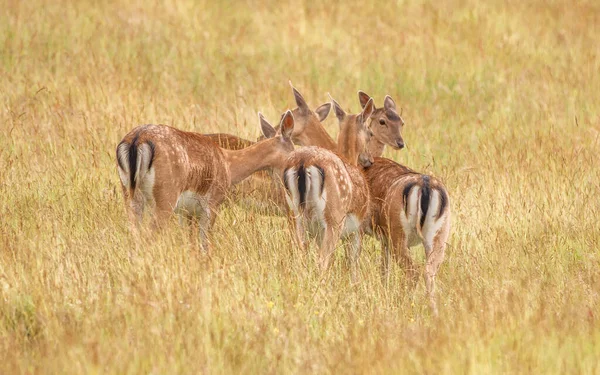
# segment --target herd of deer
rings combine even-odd
[[[144,125],[137,127],[124,137],[116,149],[119,175],[130,219],[135,229],[140,224],[146,205],[152,210],[153,228],[160,228],[175,212],[181,223],[189,222],[198,227],[200,243],[205,252],[210,250],[209,232],[221,204],[229,193],[239,197],[250,196],[287,212],[299,247],[305,248],[307,231],[319,244],[319,265],[322,273],[328,269],[338,241],[343,240],[353,279],[355,275],[363,234],[373,235],[381,242],[383,250],[382,273],[386,284],[389,277],[390,257],[394,257],[405,270],[412,288],[420,278],[408,249],[422,242],[426,256],[424,276],[431,309],[437,314],[435,292],[435,275],[444,258],[445,248],[450,229],[450,208],[447,190],[438,179],[414,171],[391,160],[381,157],[385,144],[399,150],[405,146],[400,132],[404,124],[391,97],[386,96],[382,108],[376,108],[371,97],[359,91],[362,113],[348,115],[334,99],[313,111],[299,92],[292,86],[297,108],[282,115],[279,126],[275,128],[259,113],[260,126],[264,136],[255,142],[226,134],[201,134],[182,131],[165,125]],[[327,118],[332,106],[340,127],[337,144],[320,123]],[[231,187],[243,181],[235,190]]]

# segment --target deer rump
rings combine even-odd
[[[288,203],[293,212],[297,216],[304,215],[312,217],[319,220],[324,227],[324,213],[326,201],[326,194],[324,190],[325,178],[325,172],[323,168],[317,165],[311,165],[306,168],[304,162],[296,168],[289,168],[285,169],[283,175],[284,185],[289,194],[288,197]]]
[[[408,245],[412,246],[422,241],[431,243],[434,237],[441,228],[444,222],[443,218],[447,210],[448,204],[448,196],[444,187],[436,180],[427,175],[414,174],[397,180],[385,199],[388,213],[386,216],[390,219],[394,214],[399,215],[400,221],[407,238]],[[402,201],[401,212],[397,213],[391,213],[391,202]]]

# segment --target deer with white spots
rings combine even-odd
[[[257,209],[263,213],[269,214],[284,215],[287,207],[284,190],[279,172],[268,169],[251,176],[232,190],[232,198]],[[337,146],[320,123],[327,118],[331,108],[331,103],[325,103],[312,110],[296,89],[292,87],[297,107],[292,110],[294,121],[294,128],[291,139],[297,144],[307,143],[335,150]],[[237,150],[250,146],[256,142],[225,133],[205,134],[208,137],[221,147],[226,149]]]
[[[373,234],[381,241],[383,249],[382,272],[384,282],[388,283],[390,262],[391,257],[401,265],[407,274],[411,287],[415,285],[419,276],[408,248],[422,243],[425,249],[426,261],[424,275],[432,311],[437,315],[437,306],[435,298],[435,277],[438,269],[444,258],[446,243],[450,230],[450,209],[448,192],[441,182],[434,177],[418,173],[389,159],[378,157],[374,157],[373,164],[363,169],[369,187],[371,200],[371,218],[364,222],[364,232]],[[375,109],[370,116],[370,129],[374,134],[369,145],[369,151],[376,156],[381,154],[385,143],[399,150],[404,144],[400,134],[404,122],[396,111],[396,106],[391,97],[386,96],[383,108]],[[337,151],[347,158],[354,156],[354,149],[341,141]],[[363,92],[359,90],[359,99],[363,107],[373,99]]]
[[[371,99],[359,115],[347,115],[337,103],[331,100],[340,124],[340,134],[338,139],[349,151],[351,156],[345,160],[335,153],[322,147],[303,147],[289,155],[284,169],[283,176],[291,218],[297,241],[301,247],[305,248],[305,226],[307,226],[312,237],[315,237],[319,245],[319,265],[322,272],[328,269],[337,243],[341,237],[345,240],[346,253],[350,265],[353,279],[355,279],[356,267],[361,247],[361,224],[369,214],[369,192],[366,181],[357,163],[367,167],[372,161],[367,145],[372,134],[367,127],[367,121],[373,109]]]
[[[382,273],[386,284],[389,277],[390,258],[392,257],[404,268],[412,288],[420,278],[410,254],[410,247],[420,244],[424,246],[426,258],[424,274],[427,292],[433,313],[437,315],[437,306],[435,296],[435,276],[444,259],[446,244],[450,233],[451,217],[449,197],[446,188],[437,178],[419,173],[386,158],[375,158],[373,164],[364,170],[371,194],[372,220],[366,222],[369,227],[367,231],[372,232],[381,241],[383,249]]]
[[[161,228],[174,212],[179,216],[181,222],[185,219],[199,225],[199,235],[202,248],[208,252],[210,248],[208,233],[216,217],[218,209],[230,187],[238,183],[257,171],[269,168],[282,168],[284,160],[294,149],[291,137],[294,127],[294,119],[291,111],[287,111],[281,120],[279,130],[275,130],[259,112],[261,129],[266,139],[241,150],[228,150],[220,148],[207,137],[197,133],[182,131],[172,127],[163,125],[145,125],[137,127],[124,137],[117,147],[116,152],[119,175],[130,221],[136,226],[141,222],[146,206],[152,210],[153,228]]]

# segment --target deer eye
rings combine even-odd
[[[384,119],[380,119],[379,122],[380,125],[386,125],[386,123]]]

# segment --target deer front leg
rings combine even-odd
[[[213,219],[213,214],[209,208],[204,209],[197,217],[198,223],[198,238],[203,252],[210,255],[212,248],[211,242],[209,238],[210,229],[214,220]]]
[[[209,200],[208,204],[204,207],[199,218],[199,231],[198,235],[202,246],[203,251],[208,255],[210,255],[212,251],[212,241],[211,237],[212,229],[217,218],[221,200],[214,199],[216,200]]]

